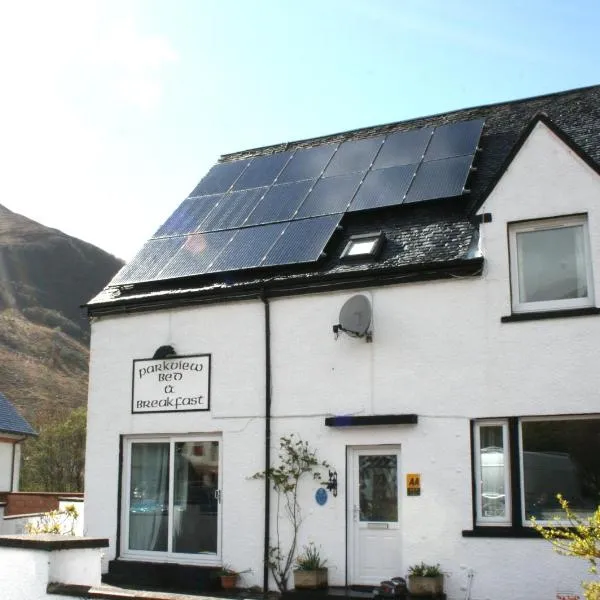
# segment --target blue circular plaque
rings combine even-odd
[[[318,488],[315,494],[315,499],[317,503],[321,506],[323,506],[327,501],[328,496],[327,491],[323,488]]]

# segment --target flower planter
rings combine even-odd
[[[294,585],[296,589],[317,589],[326,588],[328,585],[328,571],[327,567],[322,569],[310,570],[301,570],[297,569],[293,571],[294,579]]]
[[[410,594],[417,596],[434,596],[443,594],[443,575],[432,577],[409,575],[408,580],[408,586]]]
[[[221,585],[222,589],[232,589],[236,587],[238,576],[237,574],[230,574],[228,575],[221,575],[220,577]]]

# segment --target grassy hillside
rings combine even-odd
[[[81,306],[102,289],[122,265],[122,261],[94,246],[31,220],[0,205],[0,389],[35,427],[64,418],[74,408],[86,405],[87,397],[87,382],[89,326],[85,312]]]

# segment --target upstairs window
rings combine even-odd
[[[574,216],[515,223],[509,226],[510,262],[513,312],[524,312],[569,309],[591,306],[593,302],[592,277],[587,220],[585,215]]]

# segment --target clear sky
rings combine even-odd
[[[0,203],[17,212],[95,244],[124,259],[130,258],[191,190],[222,153],[467,107],[600,83],[600,0],[295,0],[4,0],[0,5]]]

